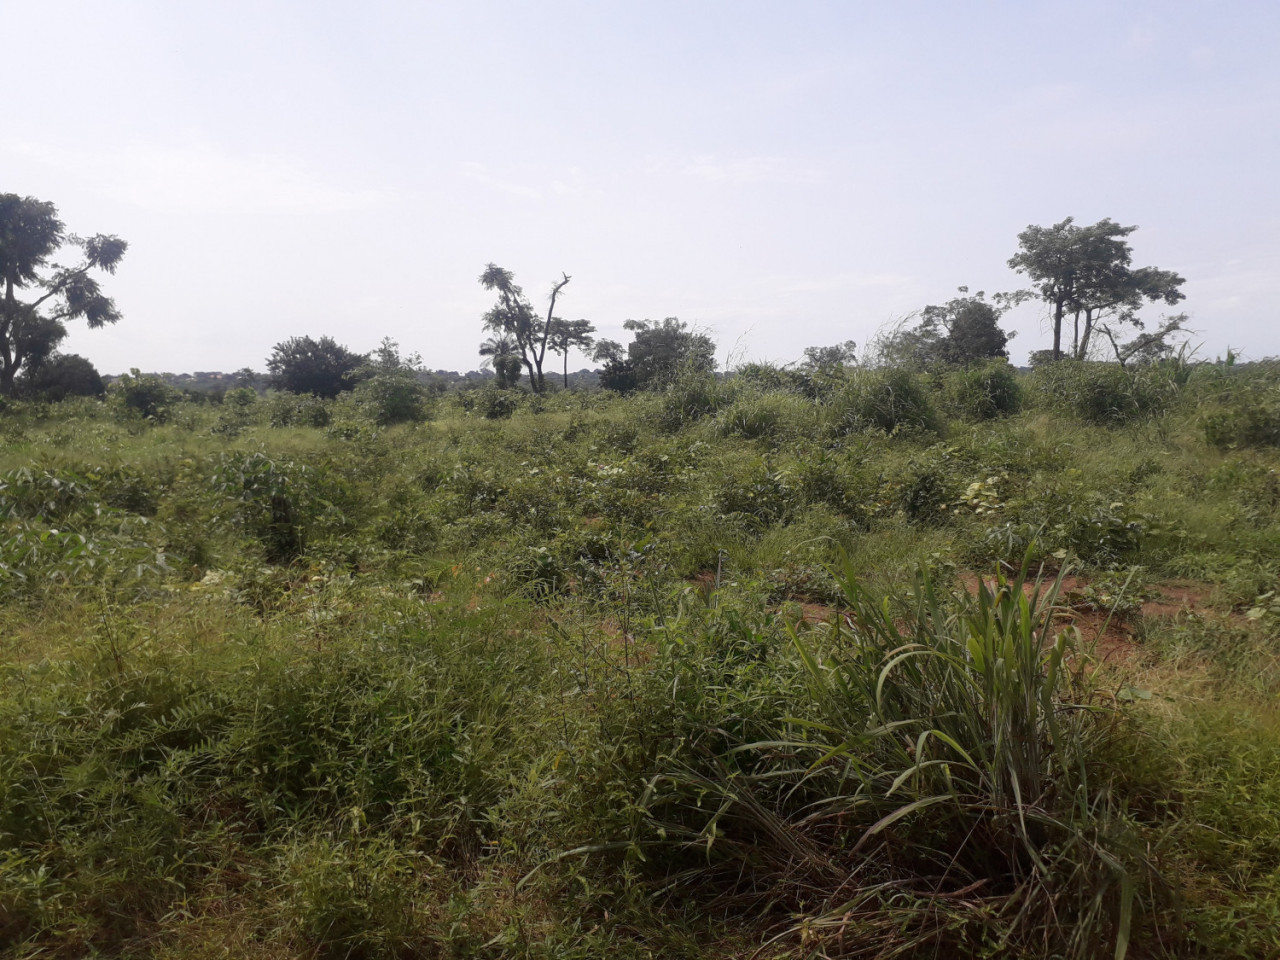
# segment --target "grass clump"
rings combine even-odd
[[[837,429],[844,432],[874,429],[890,434],[911,430],[937,432],[940,428],[940,422],[927,389],[916,374],[902,368],[885,368],[873,370],[855,370],[830,401]]]
[[[642,801],[650,835],[673,867],[671,881],[692,894],[709,888],[725,901],[793,912],[801,918],[781,922],[778,936],[841,954],[845,938],[856,928],[859,948],[877,956],[945,949],[966,954],[987,945],[1013,955],[1120,956],[1160,899],[1159,877],[1126,810],[1115,762],[1127,745],[1126,725],[1091,685],[1077,635],[1052,623],[1061,580],[1031,580],[1024,571],[979,586],[976,595],[944,595],[922,574],[910,595],[880,601],[845,575],[843,613],[826,632],[793,632],[794,662],[807,690],[794,717],[759,718],[749,732],[765,739],[732,738],[715,750],[684,751],[651,783]]]

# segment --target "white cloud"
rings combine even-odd
[[[748,156],[724,158],[713,155],[699,155],[675,166],[681,175],[708,182],[738,185],[749,185],[769,183],[780,184],[802,184],[819,182],[822,178],[816,169],[799,165],[785,158],[774,156]],[[661,173],[670,168],[668,163],[658,163],[652,168]]]
[[[170,213],[206,213],[270,211],[329,214],[368,209],[386,203],[388,195],[376,189],[336,186],[290,157],[267,154],[232,154],[201,137],[193,136],[178,144],[135,143],[89,152],[33,141],[13,141],[0,146],[1,151],[64,171],[85,180],[104,195],[156,211]]]
[[[492,175],[484,164],[473,161],[464,161],[461,166],[463,176],[475,182],[501,192],[527,199],[534,200],[541,199],[542,195],[540,191],[532,187]]]

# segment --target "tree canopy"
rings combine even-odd
[[[622,392],[660,386],[672,380],[681,369],[708,373],[714,371],[717,364],[714,356],[715,344],[708,335],[690,330],[688,324],[675,317],[668,317],[660,322],[631,320],[624,321],[624,328],[633,332],[633,339],[624,352],[621,344],[610,339],[597,342],[593,357],[605,364],[601,374],[601,386]]]
[[[539,318],[520,287],[516,285],[512,272],[490,262],[478,280],[485,289],[497,292],[498,300],[494,307],[483,316],[484,328],[500,338],[505,337],[514,342],[518,354],[529,375],[531,390],[541,393],[545,388],[543,366],[551,335],[556,301],[561,291],[572,280],[568,274],[563,274],[563,279],[554,283],[549,298],[549,305],[545,320]]]
[[[367,356],[354,353],[327,336],[315,340],[308,336],[291,338],[275,345],[272,355],[266,360],[272,387],[294,393],[307,393],[326,398],[334,398],[341,392],[354,388],[358,379],[357,372],[367,361]]]
[[[120,314],[113,300],[104,294],[91,271],[113,273],[126,252],[127,243],[116,236],[102,234],[86,237],[67,234],[54,204],[9,193],[0,195],[0,282],[3,286],[3,298],[0,302],[0,393],[12,396],[18,372],[34,369],[50,358],[67,333],[64,321],[83,318],[91,329],[119,321]],[[57,252],[67,246],[79,248],[79,262],[65,267],[52,261]],[[20,291],[30,291],[28,300],[18,297]]]
[[[563,373],[564,387],[568,389],[568,356],[571,349],[576,348],[585,352],[591,348],[594,342],[595,326],[585,319],[569,320],[553,317],[549,325],[548,347],[554,352],[561,355],[563,359]]]
[[[1008,357],[1006,346],[1011,336],[999,326],[999,318],[1028,295],[1024,292],[995,294],[990,302],[982,290],[970,296],[968,287],[960,287],[958,291],[962,295],[939,305],[928,305],[919,313],[920,323],[912,327],[902,326],[880,339],[877,349],[880,361],[892,365],[926,366],[939,363],[968,365],[990,359]]]
[[[1012,269],[1027,276],[1036,286],[1036,292],[1050,306],[1053,325],[1053,359],[1062,357],[1063,321],[1069,312],[1074,320],[1071,354],[1078,359],[1087,358],[1094,333],[1109,321],[1143,328],[1137,313],[1144,303],[1161,301],[1172,306],[1186,297],[1179,288],[1186,281],[1178,274],[1153,267],[1132,268],[1132,249],[1127,239],[1138,227],[1120,225],[1108,218],[1087,227],[1077,226],[1070,217],[1050,227],[1031,225],[1018,236],[1020,251],[1007,262]]]

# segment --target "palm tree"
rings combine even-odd
[[[504,334],[491,337],[480,345],[479,354],[483,359],[480,366],[492,366],[497,376],[499,387],[513,386],[520,376],[521,359],[516,341],[512,336]]]

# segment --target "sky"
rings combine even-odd
[[[477,280],[490,261],[510,271],[542,310],[553,282],[570,274],[555,313],[594,322],[600,336],[626,341],[623,320],[678,316],[717,340],[721,364],[798,361],[805,346],[869,339],[963,286],[992,293],[1026,285],[1006,265],[1027,225],[1110,218],[1133,226],[1134,263],[1180,272],[1199,356],[1210,360],[1232,347],[1253,359],[1280,354],[1280,2],[919,2],[717,0],[438,2],[0,0],[7,49],[0,70],[8,95],[0,121],[0,190],[54,202],[71,233],[115,233],[130,242],[124,262],[104,283],[124,319],[99,331],[75,323],[63,350],[87,356],[102,372],[264,369],[274,344],[293,336],[329,336],[362,353],[389,336],[432,369],[476,369],[482,316],[494,301]],[[1015,363],[1049,344],[1043,304],[1027,304],[1005,318]]]

